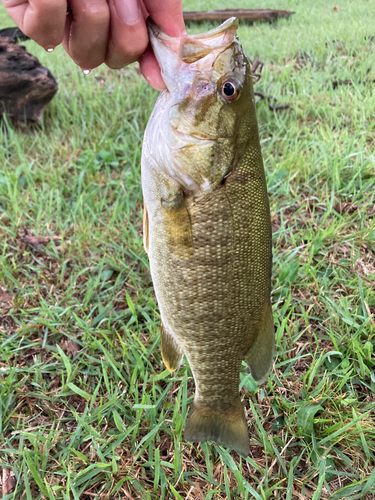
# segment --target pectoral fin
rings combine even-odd
[[[162,205],[164,209],[165,226],[168,239],[168,246],[171,252],[178,258],[182,260],[186,260],[190,258],[193,253],[191,220],[184,196],[181,191],[177,196],[170,200],[162,199]]]
[[[271,303],[264,308],[264,313],[259,326],[259,330],[255,341],[246,356],[246,361],[250,368],[251,373],[254,379],[259,385],[265,382],[268,376],[269,371],[271,370],[274,350],[274,326]]]
[[[165,365],[167,369],[171,372],[176,370],[180,364],[183,356],[183,352],[177,342],[172,335],[167,330],[163,324],[161,326],[161,347],[162,357]]]
[[[145,203],[143,205],[144,212],[143,219],[143,237],[144,247],[147,254],[149,253],[149,223],[148,212]]]

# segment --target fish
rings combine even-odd
[[[185,355],[192,371],[195,383],[195,394],[184,431],[184,440],[191,442],[213,441],[244,456],[248,456],[250,445],[249,432],[239,389],[242,360],[246,361],[254,379],[259,385],[266,381],[272,365],[274,349],[274,327],[271,300],[272,239],[269,201],[260,145],[250,63],[237,36],[238,20],[231,17],[220,26],[202,34],[170,37],[150,20],[148,24],[149,37],[167,89],[159,94],[145,131],[142,153],[141,171],[144,206],[144,246],[149,258],[150,270],[161,319],[161,351],[164,364],[171,373],[177,369]]]

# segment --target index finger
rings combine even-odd
[[[7,12],[17,25],[24,33],[46,49],[55,47],[61,43],[63,39],[67,8],[67,4],[66,0],[2,0]]]
[[[149,14],[155,23],[167,34],[174,37],[180,37],[185,31],[185,27],[183,17],[182,0],[165,0],[161,3],[160,0],[142,0]]]

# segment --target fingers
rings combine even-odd
[[[69,4],[71,11],[67,17],[66,22],[65,36],[63,43],[64,48],[74,61],[83,69],[92,69],[98,66],[104,62],[106,57],[110,20],[110,12],[106,0],[70,0]]]
[[[46,49],[54,48],[62,42],[67,52],[82,69],[92,69],[104,62],[111,68],[120,68],[139,59],[144,76],[153,87],[159,89],[165,88],[156,59],[148,45],[149,41],[145,23],[145,19],[149,13],[154,21],[170,36],[180,36],[184,31],[181,0],[69,0],[70,13],[67,17],[67,0],[2,0],[9,14],[24,33]]]
[[[143,0],[146,8],[154,22],[164,31],[171,36],[178,37],[185,32],[185,27],[183,17],[183,13],[181,0]]]
[[[110,36],[105,64],[114,69],[120,68],[139,59],[148,46],[148,36],[144,18],[137,0],[109,0],[109,6],[111,19],[110,24]]]
[[[64,35],[64,30],[66,18],[67,4],[66,0],[3,0],[3,3],[8,13],[23,32],[39,44],[46,49],[55,47],[62,42]]]
[[[166,88],[165,84],[161,75],[160,68],[150,46],[141,56],[140,62],[140,66],[142,73],[149,84],[154,88],[158,90],[163,90]]]

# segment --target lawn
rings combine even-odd
[[[249,424],[251,452],[247,460],[214,444],[193,445],[183,440],[182,432],[194,390],[191,372],[185,362],[173,376],[164,368],[160,353],[160,320],[142,240],[142,203],[140,161],[143,133],[157,95],[132,67],[114,71],[102,67],[85,76],[59,48],[50,55],[30,41],[25,44],[58,79],[59,91],[45,112],[43,125],[19,129],[5,119],[0,128],[0,469],[12,469],[16,482],[15,492],[3,498],[42,499],[224,499],[349,500],[375,498],[375,7],[371,1],[329,0],[271,0],[266,3],[234,0],[229,7],[284,8],[297,12],[289,19],[270,25],[240,26],[239,35],[249,56],[264,63],[261,81],[254,88],[291,108],[274,112],[262,101],[257,105],[261,139],[272,213],[274,252],[272,297],[277,346],[272,373],[266,384],[257,389],[244,364],[241,376],[241,392]],[[185,10],[226,7],[224,0],[185,0]],[[52,237],[49,243],[39,248],[25,243],[25,235]],[[0,23],[3,28],[12,24],[1,6]],[[189,26],[194,33],[213,25]]]

